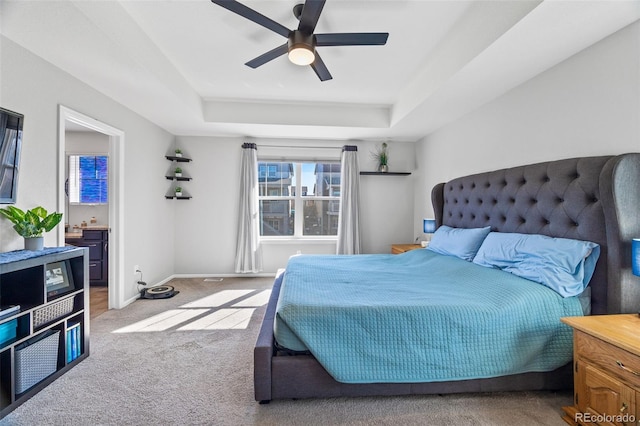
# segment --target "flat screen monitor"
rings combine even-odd
[[[19,160],[21,149],[24,115],[0,108],[0,204],[12,204],[16,202],[19,165]]]

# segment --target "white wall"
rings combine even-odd
[[[175,144],[193,161],[183,166],[183,172],[191,175],[193,180],[182,185],[194,198],[188,200],[172,200],[176,207],[176,273],[200,275],[233,274],[235,260],[240,164],[242,139],[180,136]],[[413,242],[413,177],[409,176],[361,176],[363,250],[367,253],[390,253],[390,244]],[[281,243],[266,243],[263,247],[263,259],[264,273],[272,273],[285,266],[287,259],[299,251],[306,254],[335,254],[335,243],[316,243],[295,242]],[[339,147],[345,144],[357,145],[361,170],[375,170],[375,165],[369,154],[376,144],[372,142],[356,141],[331,141],[251,140],[258,144],[259,157],[266,148],[261,150],[260,145],[322,146],[326,144]],[[390,141],[390,171],[413,171],[415,167],[414,144]],[[284,149],[290,155],[294,155],[295,150]],[[339,148],[332,155],[339,157]]]
[[[617,154],[628,152],[640,152],[640,23],[635,23],[608,37],[470,114],[440,129],[417,143],[416,150],[418,165],[415,198],[415,217],[433,216],[429,190],[437,183],[459,176],[495,169],[550,160],[582,156]]]
[[[57,205],[57,193],[62,187],[57,181],[58,105],[61,104],[124,131],[124,175],[125,191],[121,197],[125,207],[124,222],[124,299],[135,296],[136,290],[133,267],[136,263],[143,269],[145,280],[153,284],[174,273],[174,205],[163,198],[166,182],[164,175],[167,164],[164,154],[174,145],[174,137],[154,124],[22,48],[4,37],[0,37],[0,106],[25,114],[24,137],[16,206],[25,208],[41,205],[52,211],[62,209]],[[0,251],[23,249],[22,239],[12,230],[9,221],[0,220]],[[53,246],[58,244],[55,233],[45,235],[45,245]]]

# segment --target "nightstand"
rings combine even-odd
[[[563,419],[571,425],[593,425],[600,424],[633,425],[640,416],[640,318],[635,313],[623,315],[602,315],[561,318],[563,322],[574,328],[574,406],[563,407],[564,414]]]
[[[400,254],[411,250],[423,248],[420,244],[392,244],[391,251],[392,254]]]

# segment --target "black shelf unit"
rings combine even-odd
[[[0,345],[0,419],[5,416],[89,356],[89,273],[88,268],[89,248],[55,247],[37,251],[23,250],[0,254],[0,299],[4,310],[9,305],[20,305],[20,311],[0,319],[0,328],[15,330],[15,334],[3,335],[4,340]],[[60,295],[47,290],[47,271],[54,270],[63,264],[73,286]],[[51,371],[41,372],[42,364],[48,360]],[[76,329],[73,334],[75,339],[70,340],[72,329]]]
[[[360,175],[364,175],[389,176],[404,176],[411,175],[411,172],[388,172],[366,171],[362,171],[361,170]]]
[[[192,161],[192,159],[187,157],[181,156],[180,157],[173,155],[166,155],[165,158],[172,162],[183,163],[187,163]],[[174,175],[164,175],[167,180],[179,182],[187,182],[192,180],[192,177],[188,176],[182,176],[178,177]],[[192,198],[190,195],[176,196],[172,194],[169,193],[165,194],[165,199],[169,199],[188,200]]]

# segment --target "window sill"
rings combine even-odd
[[[327,238],[264,238],[260,238],[260,244],[275,245],[300,244],[337,244],[337,237],[329,237]]]

